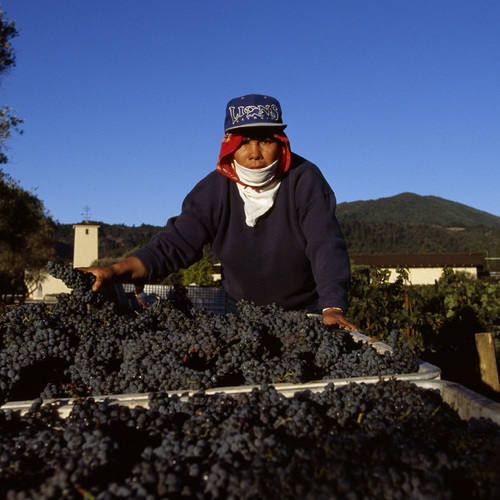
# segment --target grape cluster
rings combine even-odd
[[[0,496],[9,499],[82,499],[107,500],[125,498],[152,500],[158,498],[181,499],[288,499],[377,498],[390,499],[413,498],[438,500],[455,498],[484,499],[500,498],[500,427],[486,419],[461,420],[436,391],[421,389],[408,382],[390,380],[373,384],[351,384],[335,389],[332,383],[322,392],[301,391],[288,399],[271,386],[264,385],[247,393],[208,395],[200,391],[189,397],[169,396],[163,393],[150,394],[147,408],[95,402],[92,397],[76,402],[67,419],[60,418],[54,407],[35,401],[29,412],[22,417],[11,411],[0,412]]]
[[[180,289],[177,296],[153,303],[139,314],[130,310],[124,312],[111,301],[91,291],[94,276],[69,267],[50,263],[48,270],[74,290],[72,294],[60,294],[56,304],[31,303],[13,309],[0,320],[0,402],[97,395],[152,392],[174,390],[193,390],[232,386],[306,382],[310,381],[418,372],[418,360],[407,347],[397,345],[398,333],[393,333],[393,352],[380,353],[368,343],[356,342],[349,332],[326,326],[319,319],[297,311],[286,311],[274,305],[259,306],[242,302],[239,314],[220,315],[191,307]]]
[[[58,263],[51,261],[46,264],[46,269],[49,274],[57,279],[61,279],[65,283],[68,288],[71,288],[76,299],[84,303],[101,304],[107,299],[100,293],[94,293],[91,289],[95,281],[95,275]]]

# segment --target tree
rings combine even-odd
[[[14,67],[16,63],[14,51],[10,41],[19,34],[14,21],[9,21],[4,15],[3,11],[0,9],[0,81],[4,74]],[[14,115],[13,109],[5,105],[0,108],[0,164],[5,164],[8,160],[5,151],[6,151],[5,140],[11,136],[13,131],[22,134],[22,130],[18,127],[23,123],[23,120]]]
[[[172,273],[158,282],[163,285],[175,286],[182,285],[187,286],[193,283],[200,286],[220,286],[220,282],[214,281],[213,274],[214,264],[217,263],[217,259],[213,253],[209,244],[204,246],[203,253],[203,257],[186,269],[181,269],[175,273]]]
[[[24,299],[30,291],[29,287],[36,287],[44,271],[45,265],[54,255],[54,242],[55,224],[47,213],[42,202],[32,193],[21,188],[18,183],[0,168],[0,300],[5,301],[8,295]],[[14,21],[9,21],[0,9],[0,80],[15,64],[15,55],[10,41],[19,35]],[[13,130],[22,133],[18,126],[24,121],[13,115],[11,108],[3,105],[0,109],[0,165],[7,162],[5,141]]]
[[[187,269],[183,271],[182,278],[183,285],[187,286],[193,283],[202,286],[214,286],[213,273],[213,264],[209,260],[205,254],[204,257],[200,260],[191,266]]]
[[[210,244],[206,244],[203,249],[203,257],[197,262],[188,268],[189,269],[182,270],[182,284],[186,286],[192,283],[202,286],[216,286],[220,285],[220,282],[214,282],[214,265],[218,263],[218,260],[211,248]]]
[[[52,260],[54,253],[54,244],[55,224],[47,213],[42,202],[33,194],[21,188],[16,181],[0,170],[0,299],[6,302],[8,294],[22,299],[37,286],[48,260]]]
[[[15,54],[9,41],[19,35],[18,34],[15,21],[10,21],[4,17],[4,14],[0,6],[0,76],[10,68],[15,66]]]
[[[18,126],[25,121],[12,114],[13,110],[5,105],[0,108],[0,164],[5,164],[8,160],[6,153],[7,148],[5,144],[5,140],[11,136],[13,131],[14,131],[22,135],[23,131]]]

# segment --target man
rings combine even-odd
[[[350,266],[346,243],[335,214],[336,204],[335,195],[318,168],[303,158],[291,152],[283,121],[280,103],[272,97],[253,94],[231,100],[226,107],[225,133],[216,169],[199,182],[184,200],[180,215],[169,220],[165,228],[146,245],[121,262],[105,267],[83,268],[96,276],[94,290],[116,282],[143,282],[173,273],[194,263],[202,257],[203,246],[208,243],[222,265],[224,287],[227,293],[229,310],[234,310],[238,300],[246,300],[261,305],[275,303],[285,308],[321,312],[324,323],[352,330],[357,329],[346,317],[350,279]]]

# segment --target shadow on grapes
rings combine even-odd
[[[49,382],[60,387],[70,382],[65,373],[71,363],[60,358],[45,358],[22,368],[19,372],[19,381],[13,385],[10,395],[10,399],[20,401],[37,399]]]

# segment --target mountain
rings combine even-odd
[[[337,215],[345,235],[351,254],[424,253],[472,252],[483,252],[493,256],[500,248],[500,217],[473,208],[459,203],[432,196],[422,196],[412,193],[403,193],[396,196],[374,200],[339,203],[337,210]]]
[[[391,197],[373,200],[338,203],[337,215],[345,236],[351,254],[441,253],[462,252],[483,252],[491,256],[500,255],[500,217],[473,208],[456,202],[433,196],[422,196],[408,192]],[[140,226],[110,225],[99,221],[99,254],[101,259],[120,258],[151,239],[162,227],[144,224]],[[72,260],[73,236],[73,224],[58,224],[56,251],[58,257],[68,262]]]
[[[357,220],[365,222],[388,222],[433,225],[450,228],[455,227],[471,228],[481,226],[500,229],[500,217],[495,216],[462,204],[434,196],[422,196],[412,193],[406,192],[395,196],[373,200],[340,203],[337,208],[337,215],[340,220]]]

